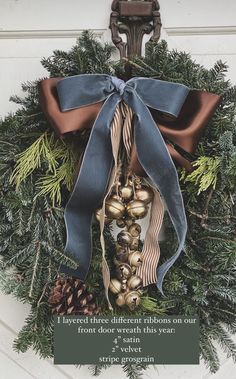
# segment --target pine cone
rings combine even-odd
[[[51,291],[48,302],[52,308],[52,313],[56,315],[98,315],[100,310],[97,305],[92,294],[88,292],[85,284],[79,279],[74,277],[70,277],[66,278],[58,277],[54,286]]]

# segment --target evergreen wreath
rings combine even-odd
[[[223,96],[223,100],[205,131],[197,150],[198,159],[194,162],[195,170],[190,174],[179,168],[180,183],[185,203],[189,226],[185,252],[166,276],[164,286],[166,297],[162,297],[153,284],[145,290],[140,307],[135,311],[136,315],[179,315],[200,316],[200,349],[201,357],[212,372],[216,372],[220,365],[215,343],[219,343],[225,354],[236,360],[236,347],[230,336],[236,331],[235,315],[236,305],[235,265],[236,261],[236,130],[235,126],[236,90],[225,77],[227,65],[219,61],[209,70],[193,61],[188,53],[168,50],[166,41],[148,44],[145,57],[113,62],[112,55],[114,48],[108,44],[103,45],[95,39],[91,33],[86,31],[82,35],[75,46],[68,52],[56,50],[50,58],[41,60],[43,67],[47,69],[51,77],[62,77],[87,73],[111,74],[123,78],[137,76],[150,77],[184,84],[191,88],[210,91]],[[63,252],[65,233],[63,219],[63,209],[68,199],[72,186],[77,164],[88,140],[88,131],[81,132],[76,138],[68,135],[62,141],[54,134],[39,106],[37,81],[21,86],[26,95],[23,99],[15,96],[10,99],[21,106],[19,110],[0,121],[0,202],[1,216],[0,223],[1,235],[0,239],[1,269],[0,273],[1,287],[5,293],[14,295],[18,300],[31,305],[31,311],[14,343],[14,350],[24,352],[31,347],[43,358],[53,357],[53,319],[48,302],[50,291],[58,273],[59,264],[65,264],[75,269],[77,263]],[[93,259],[87,282],[88,287],[96,296],[103,315],[107,314],[107,305],[101,290],[103,285],[100,267],[101,260],[99,224],[93,227]],[[161,244],[162,256],[167,257],[175,238],[171,225],[165,220],[167,238]],[[128,378],[141,378],[145,365],[126,365],[122,366]],[[114,246],[111,227],[109,224],[104,231],[111,263]],[[93,366],[90,370],[97,376],[105,366]],[[116,309],[117,314],[129,314],[129,311]]]

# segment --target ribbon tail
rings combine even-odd
[[[143,284],[144,287],[157,282],[157,266],[159,261],[160,255],[160,248],[158,240],[159,234],[162,226],[164,214],[164,205],[162,201],[159,193],[155,187],[154,192],[154,198],[152,203],[150,219],[149,226],[145,238],[142,253],[142,265],[137,268],[136,273],[138,276],[142,278]]]
[[[162,285],[165,274],[174,263],[179,256],[184,246],[187,230],[187,222],[185,213],[183,200],[179,184],[178,176],[174,164],[166,147],[164,140],[151,115],[148,109],[137,94],[130,92],[128,99],[128,103],[132,108],[135,114],[135,120],[134,137],[139,161],[149,177],[156,186],[165,201],[168,212],[176,232],[178,239],[179,245],[175,254],[157,269],[157,287],[163,295]]]
[[[100,241],[102,249],[102,270],[105,293],[109,308],[112,312],[113,309],[109,299],[109,294],[108,289],[109,291],[110,277],[110,271],[106,260],[105,241],[103,231],[104,233],[105,215],[105,206],[107,198],[108,197],[115,182],[117,176],[118,168],[118,156],[121,137],[121,134],[123,122],[121,111],[119,106],[117,106],[111,128],[111,140],[113,157],[114,161],[114,165],[110,179],[107,192],[104,198],[101,212],[100,223]]]
[[[63,265],[61,266],[60,271],[66,273],[67,275],[79,277],[81,280],[85,280],[89,269],[92,253],[92,249],[91,226],[94,212],[101,204],[105,195],[113,163],[113,158],[110,134],[110,127],[116,107],[120,100],[119,94],[112,94],[107,99],[94,124],[84,155],[79,174],[72,193],[66,207],[64,216],[66,228],[67,236],[65,251],[78,260],[79,267],[75,270]]]

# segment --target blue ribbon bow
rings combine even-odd
[[[74,270],[62,265],[61,271],[69,275],[76,276],[82,280],[86,278],[90,264],[92,254],[91,231],[91,225],[94,211],[100,206],[105,195],[113,163],[113,159],[110,135],[110,128],[117,105],[122,101],[131,107],[134,113],[134,140],[138,158],[144,170],[160,192],[166,204],[168,212],[176,232],[179,244],[177,251],[174,255],[157,268],[157,287],[163,295],[162,284],[164,276],[179,256],[184,246],[187,229],[187,224],[182,195],[180,190],[177,172],[162,136],[148,108],[149,107],[168,114],[177,117],[189,92],[189,88],[184,85],[146,78],[133,78],[126,82],[112,76],[99,74],[93,75],[88,74],[69,77],[61,80],[57,85],[57,89],[60,106],[62,112],[104,101],[103,106],[93,126],[83,159],[79,174],[73,191],[65,209],[65,219],[67,234],[66,251],[76,257],[79,261],[79,268]]]

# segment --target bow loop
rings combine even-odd
[[[56,87],[59,100],[60,107],[62,112],[77,108],[83,107],[103,101],[107,99],[114,91],[114,86],[112,83],[111,76],[107,75],[97,74],[92,75],[90,74],[85,74],[81,75],[73,76],[62,79],[58,82]]]
[[[185,101],[190,89],[184,85],[176,83],[173,83],[155,79],[138,77],[130,79],[127,83],[127,87],[133,87],[137,95],[147,107],[149,107],[170,115],[174,117],[177,117]]]

